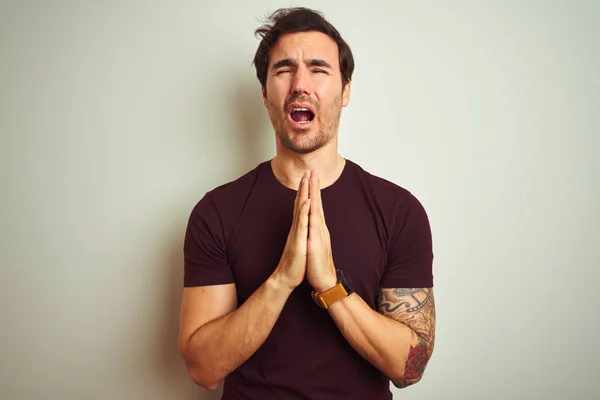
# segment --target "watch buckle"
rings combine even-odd
[[[312,292],[312,297],[315,303],[320,307],[326,309],[328,308],[326,303],[324,299],[319,295],[319,292],[315,291]]]

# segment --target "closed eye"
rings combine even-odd
[[[276,72],[276,75],[280,75],[282,74],[291,72],[291,70],[287,69],[285,70],[280,70]]]
[[[315,69],[311,71],[314,73],[327,73],[327,71],[320,69]]]

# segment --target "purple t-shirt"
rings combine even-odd
[[[412,194],[397,185],[368,173],[348,159],[340,178],[332,185],[321,191],[326,223],[330,232],[334,264],[350,278],[355,291],[371,308],[376,309],[376,299],[379,288],[420,288],[433,286],[432,262],[433,258],[430,226],[425,210]],[[303,399],[392,399],[389,379],[356,352],[343,336],[326,310],[318,307],[311,298],[312,289],[306,280],[293,291],[265,343],[244,363],[225,379],[223,400]],[[193,209],[189,221],[184,244],[185,266],[184,287],[235,283],[240,305],[270,276],[279,263],[292,222],[296,191],[283,186],[274,175],[268,160],[236,180],[208,192]]]

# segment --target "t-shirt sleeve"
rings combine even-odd
[[[433,287],[433,257],[431,228],[427,214],[421,203],[414,196],[410,195],[398,204],[393,219],[393,225],[388,252],[388,263],[380,284],[381,288],[418,288]]]
[[[184,241],[184,287],[225,284],[234,282],[226,251],[226,240],[221,219],[209,194],[206,194],[193,209],[189,219]]]

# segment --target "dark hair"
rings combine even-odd
[[[269,16],[266,23],[260,27],[254,33],[262,38],[255,55],[253,62],[256,68],[257,77],[263,87],[266,91],[266,85],[267,73],[271,48],[275,45],[280,36],[290,33],[309,31],[316,31],[324,33],[333,39],[337,44],[339,51],[339,61],[343,87],[350,81],[354,70],[354,59],[350,48],[347,43],[343,40],[337,29],[326,20],[321,12],[302,7],[294,8],[283,8],[276,11]]]

